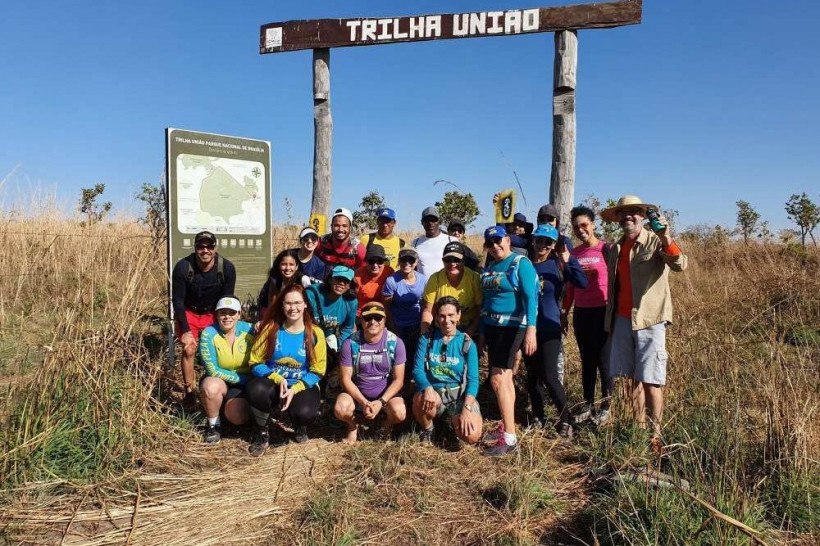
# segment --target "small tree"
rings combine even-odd
[[[469,227],[479,215],[480,211],[472,193],[464,193],[457,191],[447,191],[442,200],[435,203],[439,211],[441,224],[445,226],[454,220],[460,220],[464,222],[465,227]]]
[[[82,188],[79,203],[80,212],[87,215],[87,225],[90,226],[94,223],[99,222],[109,212],[112,207],[112,202],[106,202],[101,204],[96,201],[103,193],[105,189],[105,184],[99,183],[92,188]]]
[[[744,243],[747,246],[749,238],[759,231],[758,224],[761,215],[751,206],[749,202],[743,200],[739,200],[735,203],[738,208],[737,213],[737,222],[738,230],[743,237]]]
[[[804,192],[801,194],[792,194],[786,205],[785,209],[789,218],[797,224],[800,230],[801,243],[804,248],[806,245],[806,236],[808,235],[816,247],[816,241],[813,235],[813,231],[820,221],[820,207],[811,201],[807,194]]]
[[[374,230],[377,226],[377,212],[379,208],[386,206],[384,199],[377,191],[373,190],[361,198],[358,209],[352,213],[354,228],[359,231]]]
[[[618,222],[609,222],[605,221],[601,217],[601,228],[603,239],[609,242],[615,242],[620,237],[621,229]],[[601,210],[617,206],[617,200],[608,197],[605,207],[604,205]]]
[[[141,192],[136,195],[136,199],[143,202],[145,206],[145,212],[144,216],[139,218],[140,222],[148,226],[150,229],[155,243],[159,243],[165,239],[166,231],[166,218],[167,208],[166,193],[162,185],[153,185],[145,182],[142,186]]]

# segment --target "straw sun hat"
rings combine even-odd
[[[605,209],[600,213],[601,218],[608,222],[619,222],[619,217],[618,216],[621,210],[628,208],[639,208],[643,210],[643,215],[646,216],[647,210],[650,209],[659,209],[656,205],[644,203],[638,196],[632,195],[623,195],[617,202],[616,206]]]

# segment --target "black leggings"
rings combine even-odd
[[[279,406],[279,386],[266,377],[254,377],[247,383],[246,392],[248,400],[259,426],[267,426],[267,421],[272,409]],[[315,418],[319,410],[320,394],[318,387],[313,387],[295,394],[287,411],[294,426],[296,427],[310,424]]]
[[[569,422],[569,415],[566,394],[558,373],[558,361],[561,348],[561,333],[545,333],[537,332],[537,349],[533,355],[523,357],[527,370],[527,384],[533,415],[540,420],[544,420],[544,402],[545,394],[549,395],[558,410],[560,423]]]
[[[600,375],[602,400],[601,409],[607,409],[612,392],[612,379],[609,372],[607,360],[604,356],[604,349],[607,339],[607,334],[604,327],[606,307],[580,308],[576,306],[574,312],[573,327],[582,362],[582,375],[583,395],[586,402],[592,404],[595,400],[595,391],[598,375]]]

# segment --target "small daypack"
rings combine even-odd
[[[224,267],[224,260],[220,258],[219,254],[215,255],[217,274],[217,278],[220,286],[224,286],[225,282]],[[195,273],[191,259],[194,255],[190,255],[186,260],[186,279],[188,283],[192,283]]]
[[[350,336],[351,356],[354,377],[359,376],[359,364],[360,360],[362,339],[360,330]],[[391,370],[385,374],[377,377],[381,379],[386,379],[390,376],[390,372],[395,365],[395,360],[397,341],[397,336],[392,332],[387,330],[386,348],[382,351],[371,351],[375,354],[380,354],[386,351],[390,360]]]
[[[462,347],[462,355],[464,358],[463,370],[461,383],[459,389],[459,397],[463,395],[466,390],[467,382],[467,372],[468,368],[467,361],[468,354],[473,342],[470,336],[465,332]],[[425,370],[429,372],[429,364],[432,354],[432,334],[427,347],[427,353],[425,359]]]

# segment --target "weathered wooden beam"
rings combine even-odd
[[[342,19],[297,20],[270,23],[262,26],[260,32],[260,54],[309,49],[372,45],[413,41],[499,36],[595,28],[607,28],[640,23],[642,12],[642,0],[623,0],[612,2],[583,4],[555,7],[547,7],[432,15]]]
[[[313,88],[314,110],[314,154],[313,177],[313,191],[311,209],[311,213],[326,217],[329,212],[331,196],[332,172],[331,168],[332,148],[332,135],[333,125],[330,106],[330,49],[314,49],[313,54]]]
[[[568,30],[555,33],[554,79],[553,102],[553,126],[552,159],[549,194],[549,202],[556,206],[560,215],[560,225],[566,229],[570,224],[570,211],[573,206],[576,156],[576,126],[575,93],[577,69],[578,38],[576,31]]]

